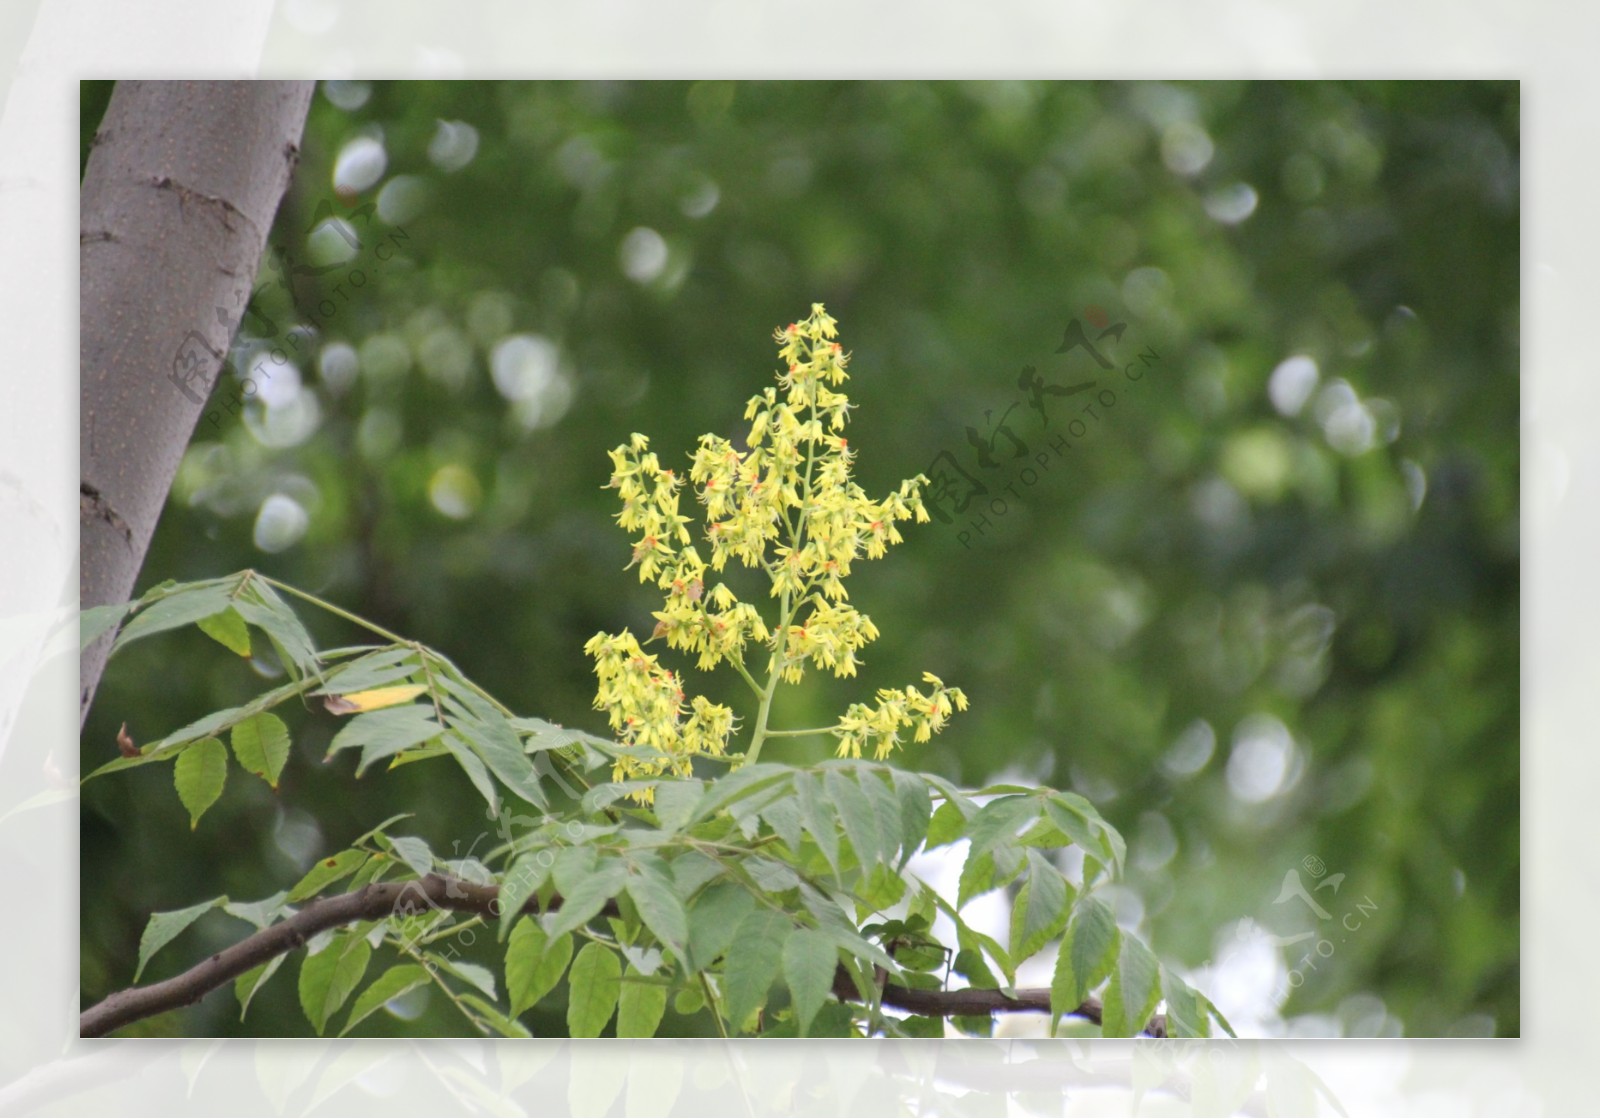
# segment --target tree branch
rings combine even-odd
[[[290,917],[258,931],[171,979],[116,992],[80,1014],[80,1037],[100,1037],[142,1019],[195,1002],[253,968],[305,945],[315,934],[353,922],[439,910],[463,911],[491,917],[499,917],[498,887],[478,885],[457,878],[433,874],[418,879],[370,884],[356,891],[311,901]],[[936,1017],[1050,1011],[1050,991],[1044,988],[1022,988],[1009,995],[997,989],[929,990],[889,985],[883,987],[882,1004],[915,1014]],[[841,966],[832,991],[842,1001],[863,1001],[848,973]],[[1100,1024],[1102,1009],[1099,1000],[1090,998],[1070,1014]],[[1156,1037],[1165,1036],[1165,1016],[1155,1015],[1143,1032]],[[523,912],[540,912],[536,898],[527,900]]]

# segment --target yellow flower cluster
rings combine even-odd
[[[583,650],[595,658],[599,687],[595,706],[608,712],[610,725],[625,744],[658,751],[660,759],[618,758],[612,779],[621,780],[636,776],[652,776],[669,770],[681,776],[690,775],[690,757],[702,753],[722,755],[735,718],[731,710],[697,696],[687,705],[680,676],[661,667],[656,657],[645,654],[631,633],[615,635],[598,634],[587,642]],[[647,791],[637,799],[651,801]]]
[[[885,759],[898,743],[900,729],[913,728],[915,742],[923,742],[942,729],[952,712],[967,709],[967,698],[959,688],[947,688],[939,678],[931,673],[923,673],[923,681],[934,686],[930,696],[909,685],[902,690],[879,689],[877,707],[859,703],[850,705],[836,732],[839,740],[838,756],[860,758],[864,745],[872,744],[875,759]]]
[[[748,401],[746,450],[714,435],[702,436],[687,478],[705,511],[709,565],[697,549],[679,505],[684,480],[661,466],[643,434],[610,452],[613,470],[608,487],[618,489],[623,508],[616,519],[634,538],[632,566],[667,593],[652,639],[663,638],[671,648],[694,653],[702,671],[728,660],[763,699],[748,757],[759,753],[776,681],[800,682],[808,664],[843,677],[856,674],[859,650],[879,635],[870,618],[848,605],[844,581],[856,560],[878,558],[902,539],[897,521],[930,519],[921,498],[923,475],[907,480],[881,501],[874,501],[850,478],[854,454],[842,433],[851,404],[841,391],[849,359],[837,340],[836,322],[816,303],[809,317],[775,332],[783,369],[776,385]],[[686,704],[680,681],[624,635],[598,635],[584,648],[597,659],[601,686],[596,701],[626,744],[655,747],[665,755],[657,767],[629,759],[618,762],[618,775],[687,770],[688,758],[698,752],[722,754],[733,725],[731,712],[698,698]],[[859,756],[862,742],[873,742],[880,758],[896,743],[899,729],[914,725],[918,742],[942,727],[952,707],[964,708],[966,697],[929,676],[934,693],[880,691],[877,709],[856,704],[837,727],[842,752]],[[707,574],[722,572],[730,559],[768,574],[779,620],[770,630],[760,613],[720,581],[708,587]],[[744,665],[744,649],[753,642],[769,649],[767,686],[758,685]]]

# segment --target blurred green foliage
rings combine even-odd
[[[1221,1003],[1255,1007],[1240,1029],[1327,1034],[1519,1033],[1518,422],[1519,89],[1515,83],[1202,84],[342,83],[321,86],[245,327],[177,479],[138,587],[256,567],[440,649],[516,711],[601,730],[582,642],[599,629],[649,631],[658,595],[621,572],[630,545],[611,521],[606,450],[641,429],[668,463],[706,430],[732,436],[745,401],[772,373],[771,331],[824,300],[851,348],[858,478],[870,492],[953,463],[990,490],[949,522],[911,528],[891,561],[862,567],[851,597],[883,630],[858,681],[810,683],[776,713],[785,725],[813,725],[861,691],[934,672],[972,697],[967,716],[896,762],[978,784],[1002,774],[1083,792],[1130,838],[1131,872],[1118,912]],[[334,720],[307,709],[280,790],[235,781],[192,836],[163,766],[86,785],[82,829],[82,983],[86,1003],[128,983],[146,915],[217,894],[260,898],[395,810],[439,851],[464,853],[485,828],[473,791],[446,766],[414,766],[353,781],[348,764],[321,764]],[[260,688],[249,667],[190,631],[137,646],[110,665],[84,734],[86,769],[113,755],[121,721],[141,743]],[[304,1033],[291,981],[261,991],[245,1024],[226,994],[146,1027],[185,1035]],[[160,978],[239,935],[223,917],[201,920],[146,978]],[[376,1014],[370,1033],[455,1030],[449,1007],[418,999],[413,1022]],[[1074,318],[1095,338],[1100,312],[1126,329],[1100,342],[1109,372],[1082,349],[1056,353]],[[1048,426],[1018,381],[1027,365],[1049,386],[1097,382],[1091,392],[1041,398]],[[87,141],[107,93],[88,84],[83,98]],[[768,760],[809,758],[805,744],[774,743]],[[707,693],[724,701],[742,684],[724,671]],[[1292,871],[1327,919],[1285,890]],[[1288,943],[1263,953],[1246,920]],[[1122,370],[1142,351],[1157,355],[1134,382]],[[966,429],[994,450],[984,467]]]

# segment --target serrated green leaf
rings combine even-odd
[[[573,955],[573,939],[569,933],[551,939],[532,917],[523,917],[515,924],[508,943],[505,960],[505,974],[507,993],[513,1018],[543,999],[558,983]]]
[[[249,923],[258,929],[265,928],[284,913],[287,891],[280,891],[268,897],[254,902],[229,902],[223,906],[225,912]]]
[[[112,648],[112,657],[135,640],[195,623],[228,609],[232,603],[237,580],[193,585],[173,592],[150,605],[140,609],[123,628]]]
[[[491,814],[498,816],[500,805],[499,794],[485,764],[466,742],[455,731],[444,733],[439,739],[467,775],[474,787],[484,799]]]
[[[823,788],[827,798],[838,817],[860,865],[865,869],[879,858],[880,850],[879,831],[874,818],[872,806],[865,793],[847,774],[837,769],[829,769],[823,777]]]
[[[641,861],[634,864],[634,873],[627,879],[627,890],[634,903],[645,926],[679,959],[683,959],[688,938],[688,925],[685,910],[670,878],[662,871],[650,864]]]
[[[989,891],[1002,884],[997,874],[996,861],[996,852],[969,849],[958,879],[958,906],[965,906],[968,901]],[[1016,853],[1014,848],[1002,848],[1001,853]]]
[[[400,859],[420,878],[432,873],[435,862],[435,858],[428,844],[420,838],[409,836],[386,836],[385,839]]]
[[[900,806],[901,829],[904,845],[900,866],[904,867],[930,829],[932,807],[927,783],[916,774],[902,770],[896,769],[891,771],[896,797]]]
[[[621,992],[621,961],[615,952],[602,943],[591,941],[580,950],[573,962],[569,979],[570,994],[567,1017],[570,1036],[574,1038],[599,1037],[616,1008]]]
[[[367,653],[328,674],[323,685],[312,694],[321,695],[346,695],[403,681],[420,669],[415,650],[409,647],[387,646]]]
[[[280,954],[263,964],[249,970],[236,978],[234,984],[235,995],[241,1006],[240,1021],[244,1020],[250,1003],[256,994],[275,973],[287,957]]]
[[[81,611],[79,617],[80,639],[80,651],[85,649],[118,624],[134,606],[132,602],[92,607]]]
[[[1108,1037],[1132,1037],[1143,1031],[1160,997],[1159,982],[1160,965],[1152,952],[1135,937],[1125,934],[1121,939],[1121,950],[1103,1001],[1102,1033]]]
[[[453,975],[471,985],[492,1000],[497,998],[497,988],[493,973],[487,968],[454,956],[430,952],[425,955],[436,967]]]
[[[271,587],[259,579],[253,579],[248,590],[234,601],[233,605],[246,621],[267,633],[276,645],[303,674],[315,672],[317,665],[315,646],[305,628],[293,611]]]
[[[177,911],[152,913],[141,937],[137,966],[134,978],[136,982],[151,957],[208,911],[226,905],[229,899],[225,896],[221,896]]]
[[[500,939],[504,939],[519,917],[528,899],[536,894],[549,877],[552,858],[550,851],[542,849],[525,853],[518,858],[502,877],[499,896],[500,910]]]
[[[794,781],[794,787],[803,825],[837,877],[840,871],[839,860],[839,840],[834,815],[826,808],[819,781],[814,775],[807,773],[796,773]]]
[[[996,987],[998,983],[981,952],[975,948],[963,948],[956,953],[952,966],[953,970],[969,980],[969,985],[979,987]]]
[[[664,781],[656,787],[653,808],[658,824],[662,831],[670,834],[679,831],[687,822],[696,804],[703,795],[705,786],[697,780]]]
[[[789,919],[782,914],[763,908],[746,915],[735,931],[723,971],[725,1008],[730,1028],[742,1031],[745,1021],[764,1001],[771,986],[778,974],[786,941],[792,929]]]
[[[1014,905],[1011,926],[1010,954],[1013,960],[1020,962],[1035,954],[1066,925],[1069,916],[1070,896],[1069,887],[1057,868],[1040,852],[1030,849],[1027,853],[1029,868],[1028,880]]]
[[[220,796],[225,785],[227,765],[227,752],[221,741],[215,738],[206,738],[189,746],[178,756],[174,771],[174,784],[180,799],[191,817],[191,830],[195,829],[204,813]]]
[[[1001,797],[982,806],[968,822],[965,831],[970,843],[971,854],[981,854],[1001,844],[1009,844],[1023,824],[1037,817],[1040,806],[1038,800],[1031,796],[1012,795]]]
[[[791,777],[794,771],[787,766],[768,763],[757,763],[743,766],[729,774],[712,781],[696,805],[688,821],[689,825],[708,819],[734,802],[774,783]]]
[[[1201,993],[1198,997],[1211,1017],[1219,1024],[1230,1038],[1237,1038],[1237,1034],[1227,1019],[1211,1000]]]
[[[929,850],[952,843],[961,838],[966,829],[967,817],[956,803],[947,800],[932,814],[926,832],[925,847]]]
[[[1067,837],[1087,853],[1107,863],[1114,862],[1114,851],[1106,835],[1104,822],[1091,809],[1084,811],[1085,802],[1080,798],[1065,800],[1066,794],[1057,793],[1046,804],[1046,814]]]
[[[542,788],[532,762],[522,748],[521,741],[504,717],[489,708],[480,718],[451,720],[453,729],[460,734],[503,785],[523,800],[539,808],[548,808],[548,799]]]
[[[290,739],[287,727],[277,716],[270,713],[260,713],[236,725],[231,731],[231,742],[235,756],[242,768],[267,782],[273,789],[277,789],[280,776],[290,751]]]
[[[364,938],[349,933],[336,937],[322,952],[307,956],[301,966],[298,989],[302,1009],[320,1037],[323,1033],[328,1020],[347,1000],[363,976],[371,956],[371,947]]]
[[[740,923],[755,906],[754,899],[744,887],[731,882],[723,882],[709,886],[696,897],[688,911],[688,962],[691,969],[698,971],[711,967],[717,957],[727,950]]]
[[[759,816],[783,842],[789,852],[798,852],[804,831],[799,804],[793,796],[784,796],[760,808]]]
[[[564,894],[575,892],[584,881],[592,875],[599,860],[599,852],[592,846],[573,846],[560,849],[555,854],[552,875],[557,890]]]
[[[599,863],[592,872],[563,892],[561,907],[551,918],[548,927],[549,934],[554,937],[581,927],[598,914],[624,887],[627,877],[626,865],[619,859],[606,859]],[[557,862],[558,887],[562,881],[559,876],[561,865]]]
[[[242,657],[248,657],[252,654],[249,632],[244,619],[230,606],[228,609],[199,620],[196,624],[200,630],[233,652]]]
[[[479,1017],[503,1037],[524,1039],[533,1037],[531,1033],[520,1023],[506,1016],[496,1005],[467,991],[459,996],[462,1002],[476,1010]]]
[[[429,974],[425,968],[416,964],[400,964],[392,967],[367,987],[356,1000],[339,1036],[347,1035],[353,1027],[387,1003],[429,982]]]
[[[1210,1036],[1209,1021],[1201,996],[1185,981],[1166,967],[1162,967],[1160,974],[1161,997],[1166,1001],[1167,1037],[1198,1038]]]
[[[622,981],[618,1005],[616,1034],[617,1038],[649,1038],[654,1037],[664,1014],[668,995],[667,987],[661,983],[647,980],[630,964]]]
[[[1111,911],[1097,898],[1081,898],[1074,911],[1059,952],[1051,989],[1052,1015],[1057,1018],[1074,1012],[1111,970],[1118,953],[1120,933]]]
[[[902,821],[900,800],[885,778],[870,770],[863,768],[856,775],[871,807],[878,836],[880,857],[885,864],[892,866],[897,862],[897,855],[903,844],[913,850],[921,838],[921,832],[910,838],[902,837]]]
[[[824,1003],[832,988],[838,963],[838,953],[831,938],[816,930],[800,927],[789,936],[783,950],[782,969],[795,1009],[799,1034],[806,1037],[813,1019]]]
[[[304,900],[314,896],[329,885],[353,874],[366,862],[369,856],[367,852],[348,848],[338,854],[318,861],[291,890],[286,900],[292,903]]]
[[[328,759],[346,749],[360,747],[362,752],[357,771],[358,776],[374,762],[419,745],[440,735],[444,728],[435,720],[433,705],[420,703],[387,708],[355,715],[333,738],[326,753]]]

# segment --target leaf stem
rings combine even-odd
[[[699,973],[699,979],[707,1005],[711,1011],[720,1037],[725,1040],[729,1039],[728,1029],[724,1021],[722,1012],[714,991],[705,972]]]
[[[402,637],[387,630],[380,626],[309,593],[260,573],[252,572],[254,577],[276,589],[305,601],[388,640],[398,645],[409,646],[413,644]]]

